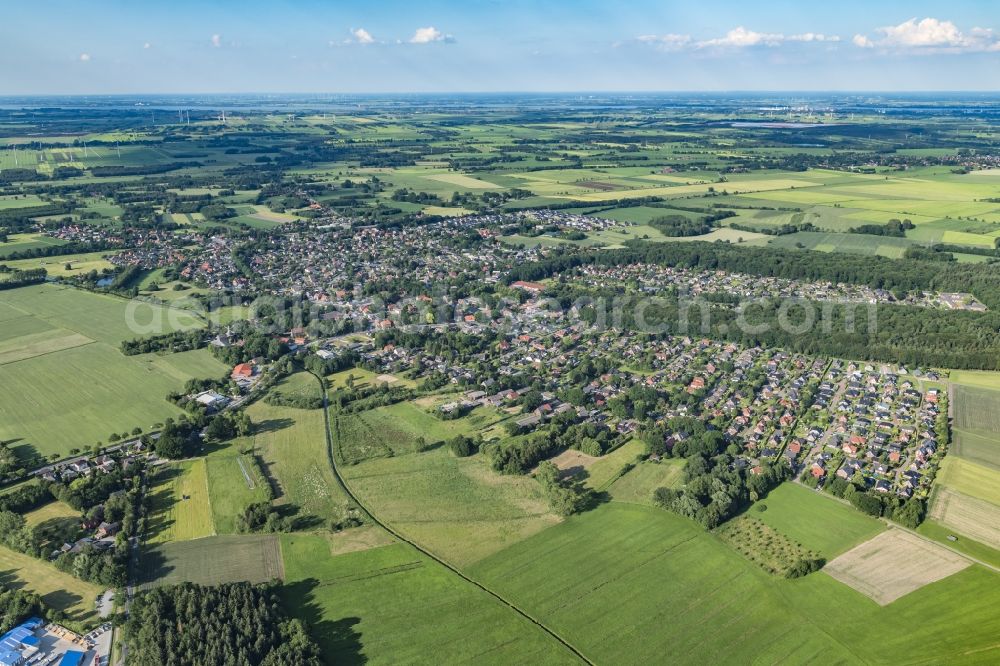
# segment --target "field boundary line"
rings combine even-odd
[[[333,451],[333,443],[326,385],[322,377],[310,372],[316,378],[320,385],[323,397],[323,407],[325,426],[326,446],[328,461],[336,479],[350,499],[377,525],[384,529],[400,541],[409,545],[422,554],[436,562],[463,580],[491,596],[542,630],[585,663],[591,666],[596,665],[578,649],[548,626],[495,591],[464,573],[454,566],[403,535],[390,526],[377,518],[350,488],[338,469]]]

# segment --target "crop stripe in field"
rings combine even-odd
[[[320,384],[323,397],[323,408],[325,424],[326,447],[328,462],[338,483],[347,495],[372,521],[400,541],[409,545],[422,554],[436,562],[463,580],[491,596],[542,630],[552,638],[557,641],[583,662],[591,666],[595,666],[593,662],[574,646],[548,626],[495,591],[467,575],[452,565],[401,534],[387,524],[379,520],[350,488],[338,469],[333,451],[333,443],[326,386],[322,377],[311,372]]]

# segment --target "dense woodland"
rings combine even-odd
[[[138,594],[124,630],[130,663],[142,666],[187,666],[191,664],[224,664],[236,666],[317,666],[321,663],[319,649],[308,636],[301,622],[286,615],[273,587],[237,583],[208,587],[191,584],[157,588]]]

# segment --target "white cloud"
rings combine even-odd
[[[451,35],[447,35],[432,26],[418,28],[408,42],[414,44],[426,44],[436,42],[451,42],[455,40]]]
[[[213,47],[217,48],[221,47],[221,34],[213,34],[211,37],[211,42]]]
[[[147,42],[143,44],[143,49],[148,49],[152,48],[152,44],[148,42]]]
[[[710,48],[714,47],[729,48],[740,48],[764,45],[769,46],[777,46],[785,39],[783,35],[776,33],[762,33],[746,29],[745,27],[740,26],[727,32],[724,37],[706,40],[697,43],[698,48]]]
[[[991,29],[975,27],[965,33],[951,21],[928,17],[920,20],[912,18],[897,25],[878,28],[875,32],[880,33],[880,37],[872,39],[864,35],[854,35],[854,45],[863,48],[880,48],[887,51],[892,50],[919,53],[952,53],[1000,51],[1000,37]]]
[[[638,42],[653,45],[662,50],[671,51],[675,51],[683,49],[687,47],[692,43],[692,39],[690,35],[678,34],[671,33],[662,35],[642,35],[637,38]]]
[[[86,53],[81,53],[79,56],[79,60],[83,62],[87,62],[91,60],[91,58],[90,54]]]
[[[355,41],[360,44],[372,44],[376,41],[372,35],[368,31],[363,28],[358,28],[351,31]]]
[[[763,47],[775,48],[789,42],[808,43],[840,42],[840,36],[811,32],[789,35],[778,33],[759,32],[740,26],[726,32],[724,36],[710,39],[696,40],[689,35],[680,34],[642,35],[636,38],[638,42],[655,46],[662,50],[675,51],[684,49],[723,50]]]

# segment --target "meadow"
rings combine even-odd
[[[237,519],[250,504],[269,501],[271,493],[268,480],[261,475],[258,466],[252,461],[252,456],[241,453],[235,444],[229,443],[220,446],[206,455],[205,461],[210,503],[213,522],[217,534],[237,534]],[[251,478],[249,485],[243,471]]]
[[[142,586],[159,585],[169,585],[187,582],[209,585],[243,581],[262,583],[284,578],[280,541],[276,535],[261,534],[257,535],[235,535],[211,536],[188,541],[168,542],[143,547],[139,562],[139,569],[136,579]]]
[[[427,445],[441,442],[459,435],[474,435],[490,428],[506,416],[492,408],[479,407],[460,419],[443,420],[427,412],[412,402],[402,402],[355,414],[340,414],[333,416],[334,446],[339,460],[352,464],[371,458],[404,454],[415,451],[418,439],[422,437]]]
[[[416,663],[431,659],[438,663],[580,663],[568,650],[500,602],[407,545],[396,544],[330,557],[330,543],[321,535],[295,534],[281,536],[286,583],[280,591],[289,613],[305,621],[320,646],[325,664],[361,663],[380,664]]]
[[[532,478],[520,476],[504,476],[492,471],[481,455],[465,458],[455,458],[445,446],[427,452],[374,459],[340,469],[345,481],[373,513],[396,530],[452,564],[465,566],[560,521],[549,509],[539,484]]]
[[[558,631],[596,663],[610,663],[646,663],[667,657],[672,663],[859,662],[893,664],[946,660],[950,663],[976,663],[995,658],[999,649],[995,640],[1000,621],[994,609],[1000,601],[999,575],[975,565],[882,607],[822,572],[794,580],[775,579],[690,521],[658,509],[612,502],[584,515],[577,516],[494,555],[470,568],[471,575],[505,594]],[[921,650],[910,649],[918,640]]]
[[[205,458],[199,458],[195,460],[169,463],[160,467],[151,480],[148,496],[150,507],[145,543],[152,544],[197,539],[215,534],[210,503]]]
[[[69,574],[58,570],[55,566],[44,561],[12,550],[0,544],[0,583],[9,588],[25,588],[39,594],[46,604],[65,613],[69,626],[80,627],[91,624],[97,617],[95,601],[104,590],[96,585],[85,582]]]
[[[660,487],[678,488],[683,484],[684,460],[669,459],[658,462],[641,462],[612,483],[607,490],[612,499],[623,502],[652,505],[654,491]]]
[[[987,466],[1000,471],[1000,390],[994,390],[996,386],[996,373],[953,373],[951,378],[953,382],[962,381],[969,382],[954,386],[954,422],[953,427],[954,443],[952,447],[953,454],[974,463]]]
[[[0,384],[0,439],[13,441],[21,456],[67,454],[70,450],[106,440],[112,432],[121,433],[139,427],[145,430],[182,412],[164,399],[166,395],[181,388],[189,378],[222,376],[228,369],[205,349],[164,356],[154,355],[124,356],[117,348],[121,341],[141,336],[127,325],[128,302],[123,299],[52,285],[41,285],[0,292],[0,364],[5,378]],[[202,325],[188,313],[142,303],[139,314],[147,324],[152,316],[162,321],[166,330]]]
[[[341,518],[348,500],[336,480],[328,461],[325,422],[322,409],[308,410],[267,405],[265,401],[257,401],[245,411],[253,422],[255,431],[252,437],[235,440],[233,445],[242,450],[249,450],[262,461],[264,471],[274,491],[276,505],[284,507],[303,518],[311,516],[313,520],[327,521]],[[294,375],[277,385],[278,390],[300,386],[305,378],[317,381],[309,375]]]
[[[863,514],[852,507],[838,501],[831,497],[796,483],[782,483],[749,511],[753,516],[810,549],[829,559],[869,539],[885,529],[885,525],[881,521]]]

